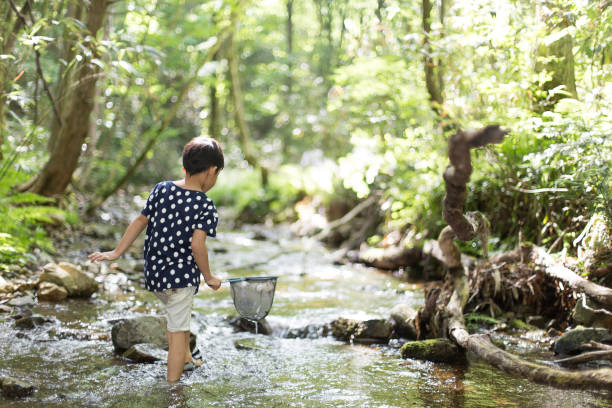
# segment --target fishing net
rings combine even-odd
[[[241,278],[229,279],[232,296],[235,308],[242,317],[254,321],[258,321],[267,316],[272,306],[276,285],[277,277],[249,277]]]

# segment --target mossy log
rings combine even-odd
[[[612,369],[608,368],[584,371],[569,371],[526,361],[502,350],[495,346],[487,335],[478,334],[470,335],[466,328],[463,316],[463,309],[469,297],[469,287],[465,273],[460,261],[460,252],[454,241],[455,237],[464,241],[470,241],[479,234],[485,248],[488,223],[480,213],[462,214],[466,196],[466,186],[472,171],[470,149],[493,143],[500,143],[508,132],[495,125],[471,132],[460,131],[449,139],[449,153],[450,163],[444,173],[447,193],[443,202],[443,215],[449,226],[445,227],[439,237],[440,247],[444,255],[444,261],[449,271],[449,282],[452,282],[452,293],[446,307],[438,305],[435,311],[430,310],[426,313],[419,313],[419,319],[425,317],[431,319],[435,317],[442,320],[441,326],[446,330],[448,337],[461,347],[472,352],[490,364],[513,375],[523,377],[535,382],[562,388],[580,388],[612,389]],[[536,250],[537,257],[547,269],[553,269],[554,277],[562,277],[584,288],[590,287],[552,265]],[[419,322],[419,326],[423,328],[423,322]],[[440,297],[441,301],[447,297]]]

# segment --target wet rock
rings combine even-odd
[[[606,329],[602,328],[577,328],[566,332],[558,339],[554,342],[554,352],[557,354],[571,354],[579,351],[581,345],[587,342],[592,341],[603,343],[612,342],[612,333]]]
[[[374,319],[363,321],[359,321],[343,318],[339,318],[330,323],[332,334],[335,338],[346,341],[351,341],[364,344],[387,344],[391,335],[393,326],[389,320],[383,319]]]
[[[36,327],[36,326],[40,326],[47,322],[47,321],[44,317],[36,315],[37,316],[31,316],[20,318],[15,321],[15,327],[22,329],[32,329]]]
[[[48,264],[43,267],[43,272],[39,278],[38,284],[40,288],[41,282],[49,282],[65,288],[69,297],[89,297],[98,290],[98,285],[94,278],[82,271],[78,266],[64,262],[57,264]]]
[[[27,296],[16,297],[10,300],[7,304],[13,306],[21,307],[28,306],[33,306],[35,303],[34,299],[32,296],[26,295]]]
[[[400,351],[402,358],[406,358],[424,360],[441,363],[453,363],[465,361],[465,353],[456,345],[447,339],[439,338],[441,339],[431,339],[420,341],[414,341],[405,343],[401,348]]]
[[[16,288],[15,287],[12,283],[4,278],[5,277],[0,276],[0,293],[10,293],[14,292]]]
[[[241,350],[261,350],[265,349],[265,347],[258,343],[255,339],[249,338],[245,339],[238,339],[234,341],[234,345],[236,349]]]
[[[143,363],[152,363],[156,361],[167,361],[168,352],[162,349],[155,344],[149,343],[140,343],[132,346],[126,351],[124,352],[122,356],[136,362]]]
[[[38,293],[38,297],[39,301],[59,301],[67,298],[68,294],[67,290],[63,287],[62,287],[50,282],[41,282],[39,286]]]
[[[572,318],[578,323],[585,326],[604,328],[612,330],[612,313],[599,305],[585,296],[582,296],[577,302],[572,312]]]
[[[11,313],[13,309],[9,306],[2,304],[0,304],[0,313]]]
[[[167,349],[167,340],[166,335],[167,321],[165,317],[161,316],[141,316],[133,318],[123,319],[118,321],[112,326],[111,333],[111,337],[113,345],[116,351],[123,352],[127,350],[135,344],[146,343],[151,343],[160,348]]]
[[[247,319],[240,317],[234,317],[229,320],[230,325],[240,331],[247,331],[253,333],[257,330],[257,334],[271,335],[273,331],[272,328],[265,318],[259,321],[256,328],[255,323]]]
[[[11,377],[5,376],[7,377],[0,377],[0,386],[2,390],[2,395],[8,398],[15,398],[26,397],[32,394],[35,390],[34,386],[18,379]]]
[[[409,305],[403,304],[398,304],[391,311],[390,317],[395,324],[395,330],[398,335],[408,339],[417,339],[417,333],[415,325],[415,320],[417,315],[417,311]]]
[[[41,326],[46,323],[51,321],[51,319],[48,319],[41,315],[37,314],[33,314],[31,310],[24,310],[13,317],[15,320],[15,327],[21,329],[32,329],[37,326]]]
[[[306,326],[302,328],[296,328],[287,330],[281,337],[288,338],[303,338],[314,339],[328,336],[330,332],[330,325],[318,325],[312,324]]]

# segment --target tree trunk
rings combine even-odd
[[[546,72],[552,76],[549,80],[540,85],[542,94],[536,96],[534,110],[541,112],[551,110],[558,101],[567,97],[577,98],[577,93],[575,81],[573,47],[573,37],[567,29],[571,24],[568,20],[567,11],[560,5],[551,4],[547,3],[546,7],[539,10],[540,16],[547,28],[548,38],[559,32],[560,37],[548,43],[542,42],[538,44],[535,68],[536,73]]]
[[[439,115],[442,111],[441,107],[443,103],[442,89],[440,59],[436,62],[433,56],[433,49],[431,45],[432,32],[431,31],[431,24],[433,4],[431,0],[422,0],[422,17],[423,41],[424,65],[424,69],[426,85],[432,109]],[[440,16],[443,20],[443,15]]]
[[[94,96],[98,70],[97,66],[84,60],[75,67],[74,80],[69,83],[64,82],[60,94],[65,95],[61,110],[61,125],[54,126],[52,130],[50,156],[40,173],[32,180],[26,184],[27,190],[47,196],[55,196],[63,193],[70,182],[73,173],[76,168],[81,151],[82,145],[88,133],[89,127],[89,118],[94,105]],[[102,27],[110,1],[106,0],[92,0],[88,8],[86,25],[89,35],[95,37],[98,30]],[[92,54],[97,53],[90,43]]]
[[[292,92],[293,79],[292,76],[293,63],[292,59],[293,49],[293,4],[294,0],[287,0],[286,4],[287,16],[286,30],[287,52],[288,73],[287,76],[287,100],[289,100],[291,96]]]
[[[447,191],[443,204],[443,215],[449,226],[445,227],[440,235],[439,242],[452,279],[453,289],[450,299],[445,307],[439,307],[435,315],[443,321],[440,325],[452,340],[465,349],[469,350],[490,364],[511,374],[523,377],[535,382],[562,388],[593,388],[612,389],[612,369],[608,368],[573,372],[525,361],[496,347],[487,335],[480,334],[470,335],[465,326],[463,315],[463,309],[469,297],[469,287],[460,258],[460,253],[453,241],[455,236],[462,240],[471,240],[482,228],[484,217],[476,217],[472,214],[463,215],[463,207],[466,195],[465,188],[472,172],[470,150],[491,143],[500,143],[507,132],[502,130],[497,126],[489,126],[477,132],[459,132],[449,139],[449,152],[450,164],[445,171],[444,175]],[[565,272],[554,271],[555,276],[562,276],[571,281]],[[431,307],[427,311],[427,320],[431,319]],[[426,313],[420,311],[418,315],[423,317]],[[543,264],[548,266],[548,261],[544,259]],[[424,324],[420,321],[419,328]]]
[[[238,56],[233,32],[228,39],[228,54],[229,72],[231,87],[231,91],[234,107],[235,120],[239,132],[241,148],[246,161],[255,168],[261,171],[262,186],[267,186],[268,180],[268,169],[261,165],[253,150],[249,128],[245,118],[244,105],[238,65]]]

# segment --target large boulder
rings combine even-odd
[[[93,277],[83,271],[78,267],[70,263],[62,262],[58,264],[52,263],[45,265],[37,283],[39,288],[43,282],[49,282],[66,289],[68,297],[89,297],[98,290],[98,284]]]
[[[441,338],[437,339],[431,339],[419,341],[413,341],[405,343],[400,350],[402,358],[416,359],[442,363],[453,363],[465,361],[465,353],[458,346],[447,339]]]
[[[2,395],[7,398],[13,398],[26,397],[32,394],[35,390],[34,386],[18,379],[11,377],[5,376],[7,377],[0,377],[0,387],[2,391]]]
[[[605,328],[612,331],[612,313],[583,295],[577,302],[572,312],[572,318],[578,323],[585,326],[594,327]]]
[[[397,304],[391,311],[390,317],[395,324],[395,330],[397,334],[405,338],[413,340],[417,338],[417,333],[415,323],[417,312],[414,308],[406,304]]]
[[[140,316],[138,317],[122,319],[118,321],[112,326],[111,333],[111,337],[114,348],[118,352],[124,352],[134,345],[142,343],[149,343],[161,348],[167,349],[167,339],[166,335],[167,321],[165,317],[161,316]]]
[[[391,336],[393,327],[392,323],[386,319],[374,319],[363,321],[359,321],[343,318],[338,318],[330,323],[332,334],[335,338],[345,341],[350,341],[365,344],[386,344]]]
[[[609,330],[602,328],[577,328],[566,332],[558,339],[556,341],[554,345],[554,352],[558,354],[572,354],[580,351],[581,345],[590,341],[600,342],[612,342],[612,334]]]
[[[38,297],[39,301],[59,301],[64,299],[68,297],[68,291],[63,287],[50,282],[40,282],[38,290]]]

